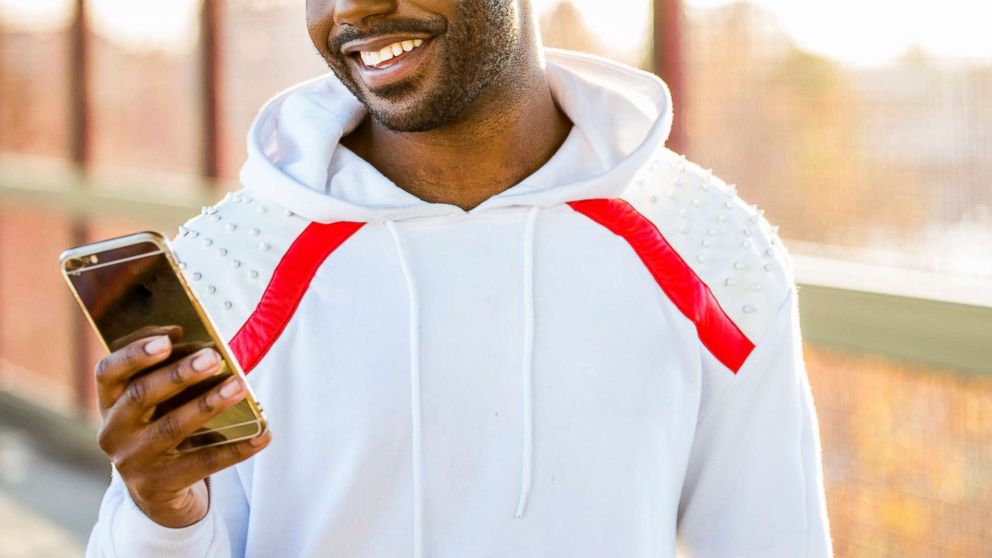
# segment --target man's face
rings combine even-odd
[[[391,130],[408,132],[429,130],[453,122],[508,67],[518,46],[520,35],[517,0],[307,0],[307,19],[309,34],[318,51],[338,77],[380,123]]]

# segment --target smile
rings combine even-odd
[[[408,81],[416,75],[424,72],[424,67],[430,56],[435,37],[425,35],[417,36],[393,34],[349,43],[342,49],[342,53],[353,61],[357,70],[358,76],[370,90],[393,86]]]
[[[366,67],[370,68],[381,69],[392,65],[404,57],[424,44],[424,39],[419,39],[405,40],[394,42],[380,49],[373,51],[369,51],[363,50],[359,51],[360,58]]]

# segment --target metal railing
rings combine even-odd
[[[992,374],[992,283],[967,278],[855,263],[806,255],[814,248],[797,242],[784,241],[794,255],[804,337],[807,342],[857,353],[882,355],[904,361],[921,363],[969,374]],[[8,156],[0,158],[0,203],[37,207],[85,222],[105,218],[129,218],[165,228],[174,228],[198,212],[201,206],[215,203],[218,193],[236,187],[236,183],[215,181],[193,176],[137,174],[95,178],[80,172],[69,164]]]

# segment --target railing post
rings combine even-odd
[[[70,124],[70,156],[79,175],[85,174],[91,160],[89,75],[90,55],[86,0],[76,0],[74,17],[70,32],[69,50]],[[95,399],[95,386],[87,343],[89,326],[85,318],[77,308],[74,300],[69,300],[73,305],[71,312],[71,361],[75,376],[75,403],[79,414],[86,417]],[[86,218],[73,216],[70,222],[72,244],[77,245],[87,242],[89,236]]]
[[[682,38],[683,21],[681,0],[653,0],[653,69],[668,85],[672,94],[675,114],[672,131],[666,146],[677,152],[684,153],[687,147],[687,139],[685,133],[686,102],[684,76],[684,50]]]
[[[223,7],[222,0],[203,0],[201,11],[201,22],[200,53],[201,75],[200,83],[202,155],[200,172],[204,177],[215,179],[219,177],[221,170],[221,148],[220,144],[221,130],[220,102],[221,76],[221,22]]]

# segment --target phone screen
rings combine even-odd
[[[216,346],[181,281],[161,247],[153,242],[145,241],[69,259],[65,263],[65,272],[99,333],[112,352],[140,338],[148,336],[147,332],[155,327],[178,326],[181,331],[180,340],[174,340],[172,355],[161,366],[165,366],[203,348]],[[224,411],[187,439],[178,449],[183,451],[233,440],[248,438],[258,434],[262,426],[247,399],[238,404]],[[154,417],[160,416],[195,398],[234,374],[227,360],[223,358],[218,373],[157,406]]]

